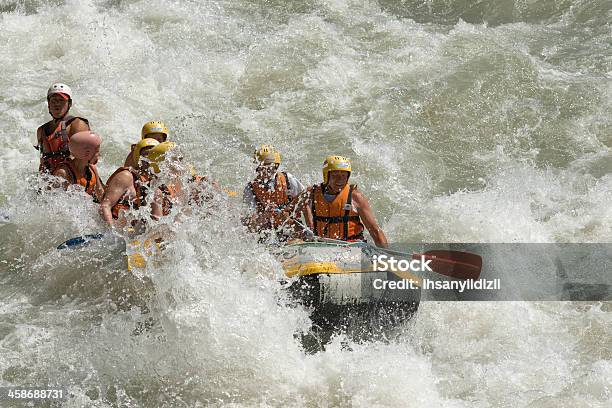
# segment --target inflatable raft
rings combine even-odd
[[[394,329],[410,319],[418,309],[421,293],[421,277],[415,274],[397,271],[374,271],[371,263],[373,247],[363,243],[345,243],[306,242],[281,247],[276,254],[279,261],[282,265],[287,279],[285,286],[291,299],[309,309],[313,325],[311,332],[303,335],[303,343],[306,350],[313,351],[321,350],[334,334],[340,332],[347,333],[351,338],[368,340],[379,337],[386,338],[390,329]],[[401,281],[405,285],[400,289],[396,288]],[[395,285],[388,284],[395,281]]]
[[[416,310],[421,297],[421,276],[412,273],[392,270],[387,272],[374,271],[370,260],[376,248],[363,243],[349,243],[303,242],[280,247],[273,251],[283,268],[286,278],[284,282],[294,300],[306,306],[322,311],[341,308],[352,309],[362,308],[375,312],[379,309],[397,310],[392,314],[405,317]],[[126,266],[130,272],[140,277],[146,276],[146,268],[152,262],[154,266],[163,248],[163,243],[149,238],[126,241]],[[405,284],[401,288],[388,284],[391,282]],[[408,288],[406,282],[412,282]]]

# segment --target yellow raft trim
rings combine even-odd
[[[127,256],[127,268],[130,272],[134,270],[135,269],[142,269],[146,268],[147,264],[147,262],[143,255],[139,253],[135,253]]]
[[[298,264],[291,267],[285,267],[285,273],[287,277],[299,276],[303,276],[322,273],[333,274],[342,274],[347,273],[358,272],[360,271],[354,271],[344,270],[338,267],[335,262],[310,262],[306,263]]]
[[[154,251],[158,251],[161,250],[161,243],[150,239],[145,239],[142,243],[138,240],[134,240],[129,243],[129,246],[133,248],[141,246],[141,243],[144,250],[144,254],[137,252],[126,256],[127,266],[127,270],[131,272],[135,269],[145,269],[147,266],[147,258],[145,257],[150,257],[154,255]],[[155,247],[152,245],[155,244]]]

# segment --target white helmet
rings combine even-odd
[[[65,84],[61,83],[55,83],[48,89],[47,94],[47,99],[54,94],[62,94],[67,95],[71,100],[72,98],[72,92],[69,86]]]

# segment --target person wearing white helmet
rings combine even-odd
[[[47,172],[52,174],[60,163],[68,159],[70,153],[68,145],[70,138],[76,133],[90,130],[89,124],[88,120],[82,117],[77,117],[69,115],[69,111],[72,105],[72,91],[68,85],[61,83],[55,83],[48,89],[47,95],[48,110],[53,119],[40,126],[37,130],[37,144],[35,147],[40,153],[40,162],[39,169],[40,173]]]
[[[72,157],[65,161],[59,164],[53,174],[66,180],[63,186],[66,190],[71,185],[79,185],[84,188],[86,193],[90,195],[94,198],[94,202],[101,202],[104,192],[104,186],[98,173],[96,166],[99,156],[99,152],[101,143],[101,139],[99,135],[91,131],[78,132],[70,138],[69,145],[69,149]]]

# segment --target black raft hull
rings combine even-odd
[[[321,350],[334,334],[345,334],[353,341],[383,340],[389,338],[399,328],[413,317],[419,306],[421,291],[417,276],[413,281],[407,280],[407,275],[388,272],[371,271],[371,266],[364,261],[362,245],[333,245],[317,243],[306,243],[285,247],[279,257],[287,276],[291,278],[286,287],[291,299],[309,309],[312,322],[311,332],[301,335],[306,350]]]

